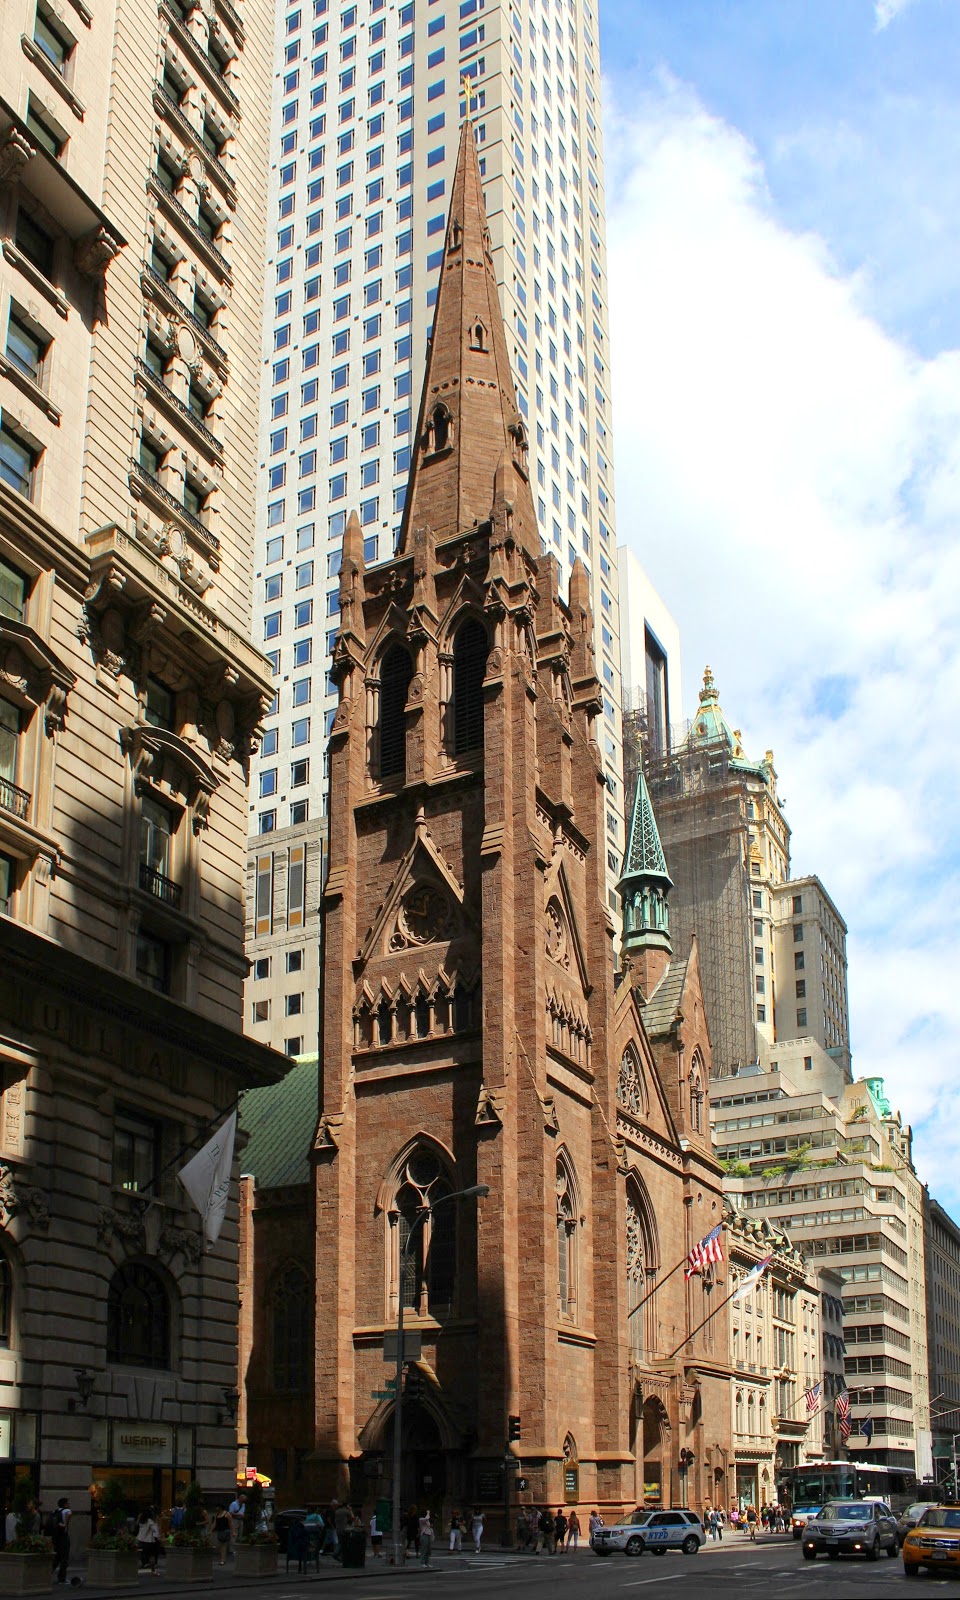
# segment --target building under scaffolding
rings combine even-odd
[[[695,722],[672,729],[665,748],[655,749],[647,731],[645,697],[636,696],[624,715],[625,798],[631,808],[639,764],[642,760],[671,879],[670,924],[674,949],[681,952],[694,932],[697,936],[715,1075],[722,1076],[760,1058],[761,1038],[771,1039],[775,1000],[774,985],[771,887],[789,876],[789,831],[776,795],[776,779],[769,753],[761,764],[747,761],[738,736],[725,721],[708,668]]]

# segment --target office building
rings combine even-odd
[[[812,1268],[822,1264],[837,1269],[843,1281],[845,1372],[851,1403],[850,1455],[892,1466],[914,1467],[921,1478],[932,1472],[922,1189],[912,1163],[912,1134],[886,1101],[881,1078],[849,1081],[839,1064],[832,1063],[833,1081],[824,1088],[808,1084],[773,1060],[767,1073],[753,1068],[713,1081],[711,1111],[717,1154],[726,1167],[725,1191],[740,1209],[785,1228]],[[867,1442],[859,1424],[872,1419],[873,1438]],[[824,1081],[831,1059],[821,1052],[820,1067]]]
[[[667,749],[676,724],[681,722],[683,705],[679,627],[631,546],[620,544],[618,551],[619,585],[622,625],[620,639],[623,690],[625,782],[628,796],[634,792],[629,767],[631,749],[640,744],[631,725],[639,717],[641,731],[651,752],[661,756]]]
[[[642,725],[632,714],[625,720],[625,772],[633,773],[641,753],[676,891],[670,905],[676,936],[698,935],[711,1020],[715,1069],[720,1075],[755,1061],[764,1066],[776,1055],[782,1066],[800,1072],[824,1057],[825,1078],[832,1083],[835,1064],[850,1078],[850,1055],[846,965],[846,925],[818,877],[790,878],[790,829],[779,794],[771,750],[759,762],[751,760],[723,711],[712,674],[707,667],[693,723],[676,731],[666,752],[655,752]],[[625,626],[633,627],[633,610],[624,613]]]
[[[960,1432],[960,1229],[943,1207],[924,1190],[925,1258],[929,1355],[929,1380],[934,1476],[939,1482],[952,1471],[955,1438]]]
[[[761,1045],[761,1059],[767,1060],[774,1051],[786,1070],[796,1069],[798,1059],[815,1049],[824,1053],[850,1077],[849,1017],[847,991],[846,924],[818,877],[808,876],[769,887],[773,941],[770,975],[774,1013],[774,1042],[765,1037]]]
[[[270,681],[261,653],[250,643],[256,432],[248,401],[258,382],[269,75],[263,56],[271,19],[265,0],[206,4],[15,0],[4,8],[4,50],[0,68],[0,813],[0,1093],[0,1491],[8,1507],[15,1471],[29,1473],[47,1508],[70,1495],[75,1549],[89,1533],[90,1487],[117,1476],[133,1504],[169,1504],[177,1479],[229,1485],[234,1470],[238,1268],[236,1203],[210,1253],[174,1173],[223,1120],[242,1087],[272,1081],[284,1060],[242,1036],[243,902],[248,767]]]
[[[436,301],[454,160],[467,83],[518,412],[526,432],[539,541],[554,554],[566,586],[577,558],[584,567],[596,626],[597,668],[605,701],[598,734],[610,783],[605,856],[611,912],[623,848],[618,594],[612,460],[598,18],[590,0],[543,1],[522,10],[502,0],[422,0],[388,8],[385,0],[293,0],[278,9],[266,325],[255,601],[261,643],[271,662],[276,693],[255,771],[250,813],[248,949],[254,964],[247,996],[247,1027],[297,1056],[317,1051],[319,958],[315,924],[323,857],[326,746],[337,702],[330,657],[338,619],[338,570],[347,511],[358,510],[368,565],[393,557],[415,440],[416,404]]]

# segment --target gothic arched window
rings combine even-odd
[[[703,1109],[704,1105],[703,1070],[703,1060],[698,1050],[694,1056],[691,1068],[690,1079],[690,1117],[692,1130],[700,1134],[703,1130]]]
[[[111,1363],[155,1369],[167,1369],[171,1366],[170,1351],[171,1310],[168,1293],[158,1275],[142,1263],[132,1262],[118,1268],[109,1284],[107,1303],[107,1360]]]
[[[639,1309],[645,1294],[646,1271],[644,1231],[640,1211],[635,1196],[628,1189],[626,1210],[627,1248],[627,1309],[630,1346],[635,1356],[640,1356],[644,1348],[643,1325],[643,1312]]]
[[[419,1146],[403,1161],[396,1198],[396,1226],[390,1231],[394,1253],[394,1277],[401,1289],[404,1307],[417,1315],[435,1314],[453,1304],[456,1275],[456,1203],[436,1204],[454,1191],[437,1152],[426,1146]]]
[[[380,755],[379,765],[381,777],[405,775],[405,708],[410,681],[413,674],[413,663],[409,653],[403,646],[395,644],[383,656],[380,675],[380,702],[379,709]]]
[[[628,1045],[622,1057],[617,1081],[617,1101],[627,1110],[638,1117],[642,1117],[647,1109],[646,1091],[636,1051],[632,1045]]]
[[[480,622],[470,617],[460,627],[455,637],[453,651],[453,710],[454,754],[483,747],[483,698],[482,687],[489,648],[486,632]]]
[[[273,1366],[273,1386],[277,1392],[300,1393],[309,1388],[310,1357],[313,1346],[310,1285],[307,1276],[301,1268],[292,1266],[284,1270],[275,1281],[271,1298],[271,1319]]]
[[[577,1235],[578,1213],[575,1178],[568,1161],[562,1153],[557,1159],[556,1172],[558,1263],[558,1309],[561,1317],[571,1319],[575,1318],[577,1297]]]
[[[443,451],[452,443],[452,433],[453,421],[450,411],[442,402],[438,402],[429,414],[425,446],[428,454]]]

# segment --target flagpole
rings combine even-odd
[[[654,1285],[640,1301],[628,1313],[628,1319],[641,1310],[648,1300],[686,1264],[689,1256],[685,1255],[665,1277],[657,1279]]]
[[[657,1279],[653,1286],[641,1300],[628,1313],[628,1319],[640,1311],[651,1297],[682,1268],[689,1262],[691,1252],[689,1250],[678,1262],[665,1277]],[[691,1276],[699,1275],[703,1268],[698,1268]]]
[[[740,1289],[739,1283],[724,1300],[693,1330],[685,1337],[683,1341],[663,1359],[668,1361],[674,1358],[686,1344],[693,1340],[696,1336],[738,1293]]]
[[[663,1359],[670,1360],[688,1343],[732,1300],[759,1282],[771,1259],[768,1255],[759,1265],[760,1271],[755,1267],[740,1280],[728,1296],[693,1330],[685,1338],[682,1342]]]
[[[137,1196],[144,1196],[156,1187],[164,1176],[181,1162],[184,1156],[209,1136],[210,1130],[220,1124],[221,1119],[228,1118],[234,1111],[238,1111],[242,1096],[238,1095],[226,1107],[214,1113],[212,1117],[191,1140],[181,1147],[173,1157],[146,1183],[135,1191]]]

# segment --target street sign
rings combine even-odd
[[[394,1390],[390,1389],[371,1391],[371,1397],[377,1401],[381,1401],[395,1398]]]
[[[403,1336],[403,1361],[419,1361],[421,1356],[422,1335],[418,1332],[410,1332],[405,1330]],[[384,1334],[383,1356],[386,1363],[395,1364],[397,1359],[397,1332],[393,1331]]]

